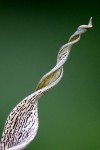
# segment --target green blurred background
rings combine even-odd
[[[33,2],[29,1],[7,1],[0,2],[0,136],[1,134],[7,117],[13,107],[25,97],[32,93],[41,77],[51,69],[55,64],[58,51],[61,46],[66,43],[71,35],[72,35],[79,25],[88,23],[90,17],[93,16],[93,24],[94,28],[84,34],[79,42],[73,47],[68,60],[64,67],[64,75],[60,83],[45,95],[39,99],[39,128],[37,136],[34,140],[26,149],[33,150],[78,150],[100,150],[100,79],[100,28],[100,16],[99,5],[97,1],[91,2],[92,1],[71,2],[65,1],[40,1]]]

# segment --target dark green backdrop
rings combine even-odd
[[[67,62],[64,66],[64,75],[60,83],[45,95],[39,99],[39,130],[37,135],[33,142],[25,149],[30,150],[100,150],[100,79],[100,28],[100,18],[99,5],[96,1],[90,2],[80,1],[70,2],[61,0],[63,1],[39,2],[22,1],[2,2],[0,0],[0,135],[1,135],[6,118],[15,105],[25,97],[32,93],[41,77],[51,69],[55,65],[56,61],[57,53],[60,47],[65,44],[70,36],[76,29],[79,25],[88,23],[90,17],[93,16],[93,22],[94,28],[83,35],[79,43],[76,44],[72,49],[71,53]]]

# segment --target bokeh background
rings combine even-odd
[[[67,42],[69,37],[76,30],[79,25],[88,23],[90,17],[93,16],[93,29],[84,34],[79,42],[73,46],[73,47],[68,60],[64,66],[64,75],[60,83],[45,95],[39,99],[39,128],[37,136],[34,140],[26,149],[27,150],[66,150],[100,150],[100,34],[100,16],[99,5],[97,1],[90,1],[70,2],[61,0],[63,1],[36,1],[32,2],[30,1],[0,1],[0,135],[1,135],[7,116],[13,108],[18,103],[25,97],[34,92],[35,88],[41,77],[51,69],[55,64],[58,51],[61,46]]]

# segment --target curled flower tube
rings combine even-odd
[[[52,69],[42,77],[36,88],[35,92],[31,94],[24,99],[12,110],[7,119],[5,124],[1,139],[0,144],[0,150],[21,150],[23,149],[33,140],[37,133],[38,129],[38,99],[45,93],[50,89],[56,85],[61,79],[63,75],[63,66],[65,62],[66,62],[70,52],[73,45],[79,41],[82,34],[86,32],[88,29],[92,28],[92,18],[90,18],[88,25],[83,25],[79,26],[75,33],[70,37],[68,43],[62,46],[59,51],[58,54],[57,58],[57,62],[53,69]]]

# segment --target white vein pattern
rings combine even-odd
[[[61,79],[63,75],[63,66],[66,61],[68,57],[72,46],[80,40],[80,36],[90,28],[92,28],[92,18],[90,18],[89,23],[88,25],[83,25],[79,26],[77,30],[69,39],[68,43],[62,46],[59,51],[58,54],[57,58],[57,62],[54,68],[44,75],[38,84],[34,93],[31,94],[24,99],[12,110],[7,119],[5,124],[1,139],[0,146],[0,150],[21,150],[23,149],[33,140],[37,133],[38,129],[38,99],[45,93],[50,89],[56,85]]]

